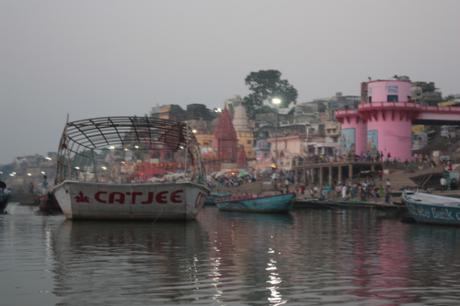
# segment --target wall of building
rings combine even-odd
[[[368,82],[367,88],[368,92],[368,97],[372,97],[371,102],[387,102],[388,95],[398,95],[398,102],[407,102],[410,100],[411,92],[411,82],[402,80],[380,80],[378,81],[374,81]],[[369,100],[366,101],[369,102]]]
[[[244,131],[236,131],[239,145],[243,145],[246,155],[247,159],[251,159],[255,158],[255,153],[253,148],[254,136],[252,132],[250,131],[242,132]]]
[[[275,138],[270,138],[266,140],[270,143],[270,148],[271,154],[274,158],[276,155],[276,141],[278,144],[278,152],[282,151],[286,155],[298,155],[303,153],[303,149],[305,144],[305,138],[295,135],[287,136]]]
[[[350,113],[347,117],[343,119],[341,126],[340,148],[341,154],[347,154],[353,150],[356,155],[360,155],[366,152],[367,134],[367,124],[356,112],[352,113]]]
[[[377,112],[377,119],[371,117],[367,123],[367,150],[369,151],[373,150],[373,146],[386,157],[390,153],[392,158],[395,158],[401,161],[411,160],[412,156],[411,152],[412,142],[412,132],[411,128],[412,124],[411,120],[406,118],[406,115],[402,118],[398,115],[393,118],[392,119],[391,114],[386,114],[384,119],[382,112]]]

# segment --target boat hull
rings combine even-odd
[[[217,202],[222,200],[231,196],[231,193],[227,192],[212,192],[206,197],[204,205],[207,206],[215,206]]]
[[[295,196],[294,194],[283,194],[281,195],[263,197],[251,199],[236,200],[230,201],[220,202],[216,203],[219,210],[224,211],[246,212],[261,213],[285,213],[289,212],[292,208],[293,200]]]
[[[6,206],[7,208],[9,198],[8,195],[0,195],[0,214],[4,214],[5,212]]]
[[[447,197],[418,193],[413,194],[415,195],[404,196],[404,201],[407,207],[409,214],[416,222],[423,223],[460,226],[460,200]]]
[[[190,220],[195,218],[198,212],[202,207],[208,191],[204,186],[191,183],[142,184],[117,184],[89,183],[73,181],[65,181],[54,188],[53,193],[59,205],[67,219],[125,220]]]

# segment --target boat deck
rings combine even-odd
[[[338,200],[338,201],[329,200],[307,199],[302,200],[295,200],[293,209],[313,208],[320,209],[325,209],[342,208],[347,209],[366,208],[370,209],[393,210],[405,210],[405,205],[399,205],[383,203],[364,201],[349,200],[349,201]]]
[[[408,199],[412,201],[420,202],[420,204],[427,204],[439,206],[450,207],[455,207],[460,208],[460,199],[449,197],[444,196],[434,195],[423,193],[424,194],[418,193],[416,193],[412,195],[408,195]]]

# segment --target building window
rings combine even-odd
[[[398,95],[387,95],[387,102],[398,102]]]
[[[388,94],[393,95],[397,95],[398,93],[398,86],[396,85],[389,85],[388,84],[387,89]]]
[[[247,144],[249,145],[253,143],[252,142],[251,140],[247,140]]]
[[[371,103],[372,103],[372,96],[369,96],[368,98],[368,102]]]

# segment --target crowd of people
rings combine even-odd
[[[315,185],[308,187],[301,185],[297,186],[296,193],[299,198],[317,198],[321,200],[350,200],[373,201],[377,202],[382,201],[386,203],[391,203],[391,183],[389,179],[387,179],[383,182],[376,183],[375,179],[365,179],[358,182],[344,182],[346,183],[339,182],[336,184],[320,186]]]
[[[294,157],[294,164],[300,165],[304,163],[328,163],[335,162],[333,163],[342,162],[371,162],[376,163],[381,162],[387,165],[403,166],[408,169],[419,167],[425,168],[437,166],[445,161],[436,162],[433,158],[426,154],[414,154],[413,159],[409,161],[409,160],[402,161],[396,158],[392,157],[390,153],[385,154],[382,152],[368,151],[358,155],[352,153],[346,154],[338,154],[332,155],[318,154],[306,156],[300,156]]]

